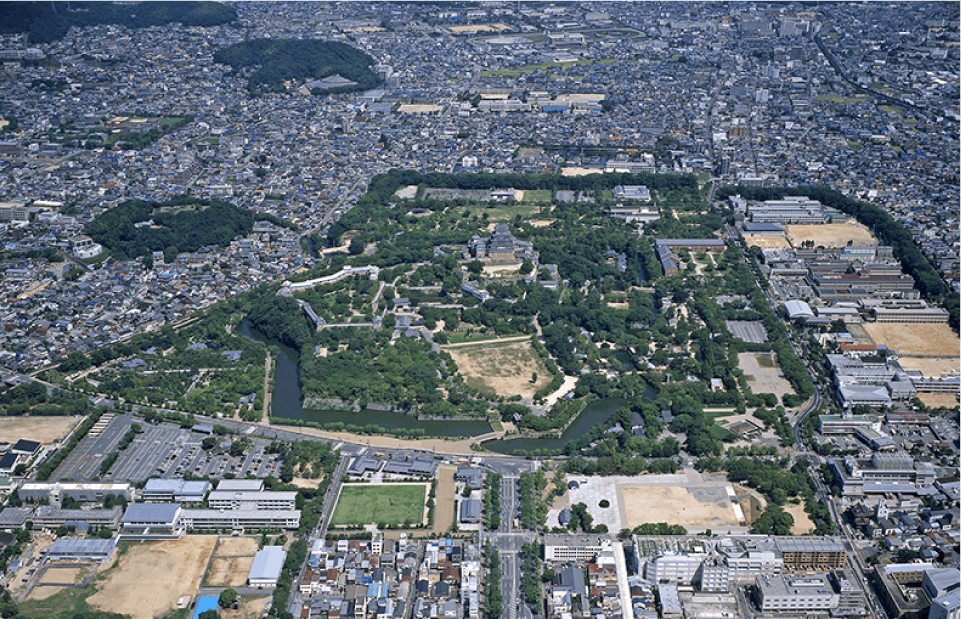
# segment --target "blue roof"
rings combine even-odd
[[[195,619],[199,618],[200,614],[208,610],[217,610],[218,607],[219,597],[213,596],[203,596],[198,599],[197,605],[192,617]]]

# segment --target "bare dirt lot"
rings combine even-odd
[[[96,593],[86,600],[90,606],[103,611],[126,614],[135,619],[153,619],[174,609],[179,598],[195,594],[199,587],[201,577],[216,543],[217,537],[189,535],[179,540],[168,540],[135,544],[120,558],[118,569],[112,570],[107,578],[100,584]]]
[[[260,619],[265,611],[269,606],[271,597],[240,597],[240,607],[235,610],[222,609],[221,614],[221,619]]]
[[[68,586],[77,584],[100,566],[91,564],[83,566],[69,563],[70,567],[59,567],[55,564],[51,564],[46,569],[38,583],[30,592],[26,600],[43,600],[72,587]],[[67,585],[65,586],[52,586],[54,585]]]
[[[39,582],[45,584],[72,584],[82,580],[90,571],[90,566],[81,567],[48,568]]]
[[[959,359],[957,356],[951,357],[919,357],[901,356],[898,361],[903,368],[908,371],[920,371],[924,376],[938,378],[944,373],[955,373],[959,371]]]
[[[403,104],[398,109],[398,113],[415,114],[419,114],[438,113],[443,110],[442,106],[427,104]]]
[[[813,241],[815,246],[839,248],[847,246],[849,242],[856,246],[876,246],[878,242],[866,227],[853,222],[848,223],[826,224],[789,224],[785,226],[787,236],[795,247],[800,247],[804,241]]]
[[[510,27],[504,24],[497,23],[495,24],[482,24],[458,26],[450,26],[449,28],[452,32],[459,33],[490,32],[497,32],[511,29]]]
[[[913,356],[952,357],[957,360],[961,343],[957,334],[946,324],[881,323],[867,323],[864,328],[875,343],[882,344],[895,349],[902,355]],[[958,366],[956,362],[953,371],[957,371]]]
[[[36,417],[23,416],[19,417],[0,417],[0,442],[7,442],[12,443],[22,438],[37,441],[45,445],[54,444],[68,434],[71,429],[80,421],[80,417]]]
[[[754,393],[774,393],[780,398],[785,394],[794,393],[790,383],[785,379],[781,370],[776,361],[776,356],[772,353],[738,353],[738,364],[747,377],[748,382]]]
[[[775,249],[790,248],[791,246],[787,239],[783,236],[777,236],[755,235],[746,234],[744,237],[745,241],[748,246],[756,246],[762,249]]]
[[[206,584],[210,586],[221,586],[240,587],[244,586],[255,555],[258,549],[258,541],[252,538],[240,537],[222,537],[219,544],[213,554],[207,574]]]
[[[815,524],[810,519],[809,515],[805,512],[803,504],[796,504],[786,503],[783,509],[794,517],[794,524],[791,531],[792,535],[806,535],[813,532],[815,528]]]
[[[719,529],[725,527],[735,527],[739,525],[729,500],[711,500],[716,497],[697,496],[700,489],[671,486],[637,486],[621,488],[627,519],[627,527],[633,528],[644,523],[664,523],[681,525],[690,530],[699,530],[705,528]]]
[[[452,357],[459,371],[468,383],[476,388],[490,390],[500,396],[508,397],[518,395],[524,398],[532,398],[536,391],[549,383],[550,377],[545,366],[536,356],[529,341],[523,341],[498,344],[481,343],[475,346],[449,347],[445,349]],[[533,383],[529,382],[536,372],[538,380]]]
[[[438,482],[435,495],[435,506],[433,530],[434,534],[443,534],[449,530],[454,521],[455,509],[454,505],[455,485],[454,479],[455,467],[442,465],[438,469]]]

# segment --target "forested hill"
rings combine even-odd
[[[61,39],[72,25],[77,27],[114,24],[135,28],[155,26],[176,22],[189,26],[213,26],[232,22],[238,17],[235,9],[220,3],[207,1],[152,1],[133,4],[117,4],[106,2],[81,2],[4,2],[0,11],[0,33],[16,33],[27,32],[31,43],[45,43]]]
[[[255,217],[251,212],[224,201],[214,200],[197,200],[185,197],[162,203],[133,200],[127,201],[101,215],[87,226],[86,230],[90,237],[108,249],[116,260],[148,255],[155,250],[174,255],[178,252],[192,252],[206,245],[226,246],[239,235],[250,233]],[[151,220],[154,224],[135,226]],[[164,207],[177,208],[173,212]]]
[[[263,89],[282,90],[284,80],[320,79],[337,74],[358,83],[354,90],[365,90],[376,87],[381,81],[368,67],[374,62],[371,56],[344,43],[313,40],[270,39],[257,39],[223,48],[214,54],[214,62],[228,65],[235,69],[257,65],[261,66],[249,78],[248,89],[255,93]]]

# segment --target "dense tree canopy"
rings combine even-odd
[[[233,45],[217,51],[214,55],[214,62],[229,65],[235,69],[251,66],[260,66],[249,78],[248,88],[252,93],[264,88],[277,90],[283,88],[283,82],[293,79],[320,79],[337,74],[357,83],[353,90],[365,90],[377,86],[381,80],[369,69],[374,60],[371,56],[343,43],[314,40],[270,39],[256,39]]]
[[[213,26],[232,22],[238,17],[235,9],[219,2],[199,1],[172,2],[168,1],[154,1],[129,4],[123,3],[73,1],[69,2],[7,2],[0,13],[0,33],[28,32],[31,43],[45,43],[61,39],[73,25],[79,27],[106,24],[118,24],[133,28],[156,26],[176,22],[189,26]]]
[[[133,200],[127,201],[101,215],[87,226],[86,230],[92,239],[104,246],[118,259],[134,258],[173,247],[182,252],[191,252],[208,245],[227,246],[235,237],[251,232],[255,217],[251,212],[229,203],[217,200],[198,200],[183,198],[161,203]],[[164,212],[164,208],[183,207],[175,212]],[[151,221],[153,225],[134,225]]]

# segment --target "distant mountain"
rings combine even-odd
[[[272,39],[256,39],[224,48],[214,54],[214,62],[228,65],[235,69],[257,65],[261,66],[249,77],[248,88],[253,94],[265,90],[284,90],[284,81],[321,79],[338,74],[357,85],[336,89],[341,91],[370,89],[378,85],[381,79],[368,68],[374,62],[371,56],[344,43],[313,40]]]
[[[234,8],[216,2],[204,1],[153,1],[130,4],[119,4],[100,2],[71,1],[67,2],[0,2],[0,33],[16,33],[27,32],[31,43],[45,43],[61,39],[72,25],[80,27],[107,24],[122,25],[133,28],[156,26],[176,22],[189,26],[213,26],[233,22],[238,16]]]

